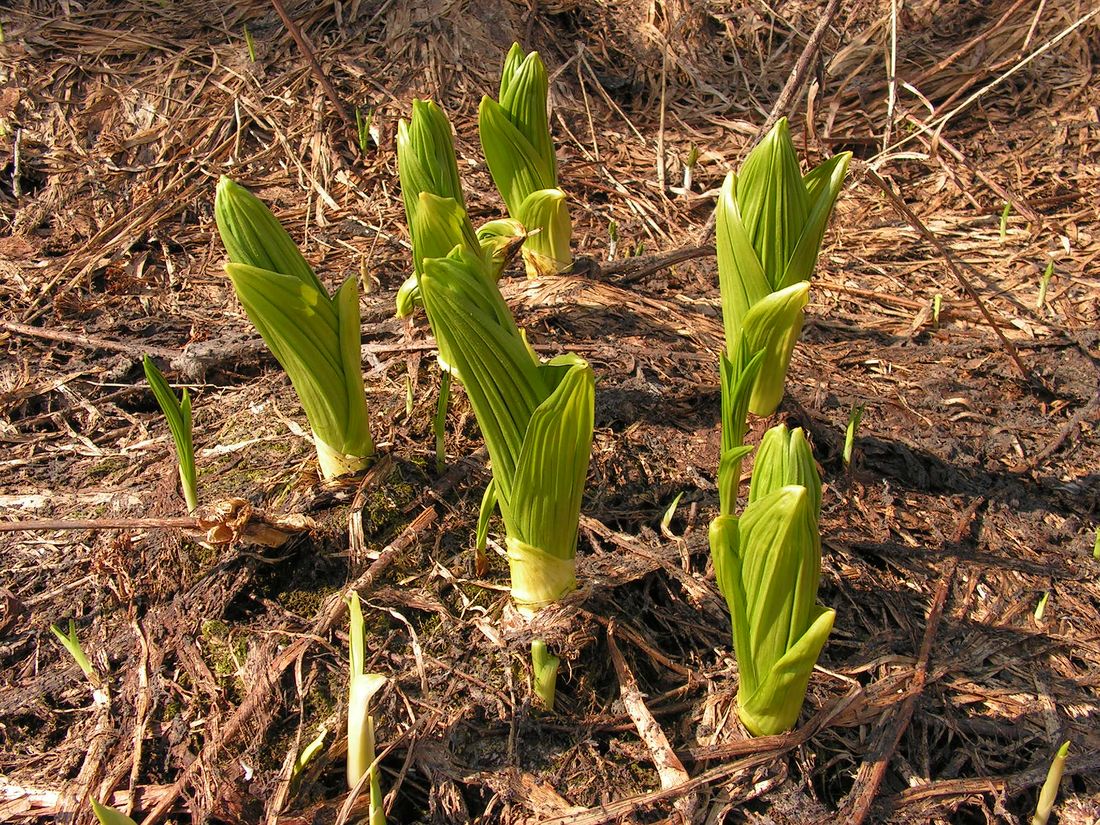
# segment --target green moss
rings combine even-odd
[[[98,478],[122,471],[131,465],[131,459],[125,456],[109,456],[94,465],[86,471],[86,476],[90,478]]]
[[[327,597],[336,592],[337,588],[321,586],[315,589],[298,588],[281,591],[276,595],[275,600],[290,612],[303,617],[311,617],[317,614]]]
[[[213,673],[219,680],[219,686],[232,695],[236,702],[244,693],[244,685],[238,674],[248,655],[248,641],[239,634],[235,635],[231,629],[224,621],[212,619],[203,622],[200,629],[200,636],[203,641],[208,665]]]

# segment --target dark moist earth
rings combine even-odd
[[[848,148],[857,158],[823,246],[807,321],[778,416],[752,422],[752,442],[778,420],[807,429],[825,480],[821,602],[838,612],[795,733],[752,742],[738,726],[728,616],[708,568],[707,525],[716,508],[721,327],[713,256],[667,265],[653,254],[705,244],[716,186],[744,157],[825,9],[815,2],[538,3],[284,3],[345,111],[373,109],[380,143],[361,152],[300,47],[267,2],[203,3],[20,0],[1,9],[0,82],[0,342],[0,518],[53,523],[0,535],[0,820],[89,822],[88,795],[182,821],[332,823],[345,802],[346,611],[340,597],[354,583],[365,601],[370,669],[391,676],[375,708],[391,822],[775,822],[1028,822],[1055,749],[1071,741],[1056,821],[1097,822],[1100,561],[1092,559],[1100,507],[1097,185],[1100,174],[1097,20],[1088,2],[969,2],[845,3],[825,31],[791,111],[797,144],[811,161]],[[579,544],[580,589],[535,628],[563,657],[555,714],[532,707],[527,629],[508,607],[506,563],[494,545],[485,574],[475,572],[471,536],[488,472],[476,425],[460,389],[447,421],[446,466],[436,469],[430,423],[439,388],[432,341],[422,316],[406,327],[392,318],[393,294],[410,267],[393,151],[396,124],[415,96],[435,98],[451,113],[474,222],[501,215],[476,139],[476,110],[513,38],[540,50],[550,69],[562,185],[571,196],[579,274],[529,284],[514,272],[501,288],[541,353],[579,352],[598,373],[597,425]],[[330,287],[357,272],[363,280],[364,375],[383,461],[362,483],[320,484],[300,408],[282,372],[260,347],[223,275],[212,215],[214,183],[227,172],[271,203]],[[141,376],[143,352],[193,394],[205,535],[165,521],[184,516],[168,431]],[[652,735],[640,739],[622,689],[650,710],[693,782],[662,794]],[[98,697],[48,629],[69,619],[104,681]],[[866,405],[850,470],[840,456],[852,405]],[[293,757],[325,728],[319,756],[291,783]],[[691,193],[676,194],[690,147],[701,150]],[[1054,261],[1045,307],[1034,309],[1046,263]],[[897,86],[887,83],[894,29]],[[660,517],[684,493],[667,531]],[[901,199],[885,196],[868,164]]]

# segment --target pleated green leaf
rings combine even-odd
[[[545,364],[536,359],[517,327],[483,261],[457,246],[446,259],[427,259],[420,284],[427,313],[441,350],[449,354],[465,387],[489,451],[493,472],[492,492],[483,499],[482,525],[496,502],[504,519],[515,601],[521,610],[531,611],[557,599],[576,586],[573,570],[579,510],[588,463],[593,429],[594,379],[589,364],[574,356],[561,356]]]
[[[770,428],[761,441],[754,464],[748,500],[750,504],[784,486],[798,485],[806,488],[810,502],[809,510],[815,522],[819,518],[821,502],[821,481],[809,444],[801,427],[789,431],[783,423]]]
[[[217,185],[215,201],[215,216],[218,229],[230,261],[292,276],[318,292],[327,294],[323,286],[285,229],[261,200],[227,177],[222,176]]]
[[[571,233],[571,222],[565,193],[558,189],[544,189],[533,192],[525,198],[516,215],[522,225],[539,231],[528,234],[522,251],[529,278],[550,276],[568,269],[573,263],[570,249]]]
[[[527,233],[523,223],[514,219],[500,219],[487,222],[477,229],[476,233],[482,254],[494,279],[499,279],[504,270],[508,266],[527,239]]]
[[[744,336],[744,346],[747,352],[764,354],[749,402],[749,410],[761,417],[775,412],[784,391],[785,378],[794,347],[800,335],[803,321],[803,309],[808,302],[809,282],[804,281],[768,295],[752,306],[737,332]]]
[[[742,460],[752,449],[743,445],[749,401],[760,368],[764,358],[764,351],[759,351],[751,356],[742,334],[732,360],[723,352],[720,357],[722,445],[717,479],[719,491],[720,511],[723,515],[732,515],[736,504]]]
[[[484,154],[491,176],[507,207],[509,214],[518,219],[519,210],[527,196],[538,190],[556,188],[556,175],[529,140],[510,120],[507,113],[499,103],[486,96],[482,99],[479,109],[479,131]]]
[[[809,198],[790,135],[786,118],[781,118],[775,126],[751,152],[744,162],[738,176],[737,197],[744,226],[767,280],[773,289],[778,288],[786,269],[786,265],[803,231],[810,208]]]
[[[242,264],[230,263],[225,268],[246,313],[286,372],[298,395],[317,442],[318,454],[326,478],[363,469],[374,452],[361,370],[358,292],[355,278],[349,278],[338,291],[335,302],[293,277]]]
[[[732,357],[744,319],[750,309],[772,291],[745,228],[738,203],[738,179],[735,173],[729,172],[720,189],[716,214],[716,246],[723,320],[726,338],[727,353]]]
[[[501,86],[498,101],[511,122],[527,139],[552,176],[556,181],[556,159],[550,136],[547,112],[548,80],[545,66],[537,52],[531,52],[522,57],[522,50],[517,42],[508,53],[502,73]]]
[[[738,714],[748,731],[757,736],[775,735],[790,730],[796,723],[804,701],[810,676],[832,629],[836,612],[816,605],[811,613],[812,623],[798,640],[769,671],[753,693],[738,691]]]

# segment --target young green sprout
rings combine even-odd
[[[507,207],[509,215],[525,227],[527,234],[522,250],[528,276],[534,278],[566,271],[573,265],[570,244],[572,231],[565,193],[558,188],[557,162],[550,134],[547,112],[548,80],[546,69],[537,52],[524,53],[517,42],[507,54],[502,71],[498,102],[483,96],[479,110],[479,134],[490,174]]]
[[[1033,614],[1036,622],[1041,622],[1045,614],[1045,610],[1050,596],[1050,591],[1045,591],[1039,600]]]
[[[1054,259],[1048,261],[1047,265],[1040,280],[1040,287],[1036,304],[1036,310],[1042,310],[1046,302],[1049,285],[1054,273]]]
[[[999,229],[999,240],[1002,245],[1006,239],[1008,219],[1011,211],[1011,203],[1006,202],[1001,213]]]
[[[373,140],[372,126],[373,120],[373,110],[370,110],[365,116],[359,107],[356,107],[355,113],[356,119],[356,124],[357,140],[361,153],[366,154],[369,152],[370,146]]]
[[[81,669],[93,687],[98,689],[102,683],[100,676],[83,650],[77,635],[74,621],[70,619],[67,634],[56,625],[51,625],[50,630]]]
[[[942,294],[937,292],[933,298],[932,307],[933,323],[934,327],[938,329],[941,309],[943,299]]]
[[[384,685],[387,679],[383,674],[365,674],[365,625],[358,594],[353,590],[347,600],[349,611],[349,661],[350,679],[349,683],[347,777],[348,788],[355,789],[369,770],[370,799],[369,808],[369,825],[385,825],[385,819],[378,767],[375,763],[375,745],[374,722],[369,706],[371,699]]]
[[[609,237],[607,254],[608,260],[613,260],[616,254],[619,237],[617,221],[611,220],[608,225],[608,235]]]
[[[784,117],[750,153],[738,173],[729,172],[721,188],[716,213],[717,254],[723,318],[729,358],[744,333],[750,355],[762,350],[765,354],[749,403],[749,410],[758,415],[772,415],[780,401],[791,354],[801,332],[804,308],[808,302],[809,280],[814,268],[826,226],[846,174],[851,153],[837,154],[803,176]]]
[[[693,182],[693,172],[699,158],[699,150],[697,146],[692,145],[684,159],[682,190],[686,193],[691,191]]]
[[[254,39],[246,23],[243,27],[244,38],[246,42],[247,50],[249,56],[250,62],[255,63],[256,61],[256,53]]]
[[[528,617],[575,589],[575,556],[580,505],[588,466],[594,419],[594,375],[588,364],[575,355],[563,355],[544,363],[536,357],[518,328],[483,260],[459,245],[447,257],[426,260],[419,284],[429,320],[441,351],[446,354],[463,384],[480,427],[491,460],[493,478],[483,503],[479,533],[493,507],[498,505],[504,521],[513,600],[521,613]]]
[[[1094,542],[1093,555],[1094,560],[1100,561],[1100,528],[1097,528],[1096,534]]]
[[[534,682],[533,688],[546,710],[554,709],[556,690],[556,678],[560,660],[550,653],[544,641],[537,639],[532,642],[531,652]]]
[[[1067,739],[1060,747],[1051,763],[1046,779],[1041,789],[1037,805],[1036,811],[1031,820],[1031,825],[1046,825],[1051,814],[1062,778],[1070,744]]]
[[[291,781],[296,782],[298,778],[310,763],[322,750],[328,731],[326,727],[322,726],[319,731],[316,737],[306,745],[296,759],[291,772]]]
[[[371,463],[375,450],[371,435],[361,368],[361,336],[357,276],[348,277],[331,298],[282,225],[259,199],[224,176],[216,187],[215,218],[230,261],[225,268],[246,313],[292,381],[312,430],[321,471],[326,480],[363,471]]]
[[[799,428],[789,432],[782,424],[766,433],[756,457],[748,503],[740,518],[722,514],[711,523],[710,542],[717,581],[730,610],[734,644],[740,679],[737,697],[739,718],[753,736],[780,734],[794,726],[804,700],[810,674],[832,628],[835,612],[816,604],[821,562],[818,522],[820,507],[821,484],[810,450]]]
[[[143,359],[143,367],[146,378],[167,421],[174,444],[178,462],[178,471],[188,512],[194,512],[197,507],[197,474],[195,462],[192,435],[192,418],[190,398],[186,387],[182,391],[182,398],[178,400],[163,375],[147,354]]]
[[[846,429],[845,440],[843,450],[843,463],[846,468],[850,466],[853,453],[855,439],[861,423],[865,408],[865,404],[853,404],[850,412]]]
[[[101,804],[92,797],[91,802],[92,810],[100,825],[136,825],[133,819],[119,811],[111,807]]]
[[[671,535],[670,527],[683,495],[683,490],[675,496],[675,497],[666,510],[662,517],[660,524],[661,533],[666,536]]]

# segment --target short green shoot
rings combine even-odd
[[[246,23],[243,27],[244,36],[246,43],[250,62],[255,63],[256,61],[256,52],[254,39]]]
[[[1006,239],[1008,219],[1011,211],[1011,203],[1006,202],[1001,213],[999,229],[999,240],[1002,245]]]
[[[1070,744],[1067,739],[1060,747],[1052,761],[1045,781],[1040,792],[1036,810],[1031,820],[1031,825],[1046,825],[1054,805],[1062,778]]]
[[[101,825],[136,825],[133,819],[117,810],[111,807],[101,804],[92,797],[91,804],[94,814]]]
[[[67,634],[56,625],[51,625],[50,630],[81,669],[93,687],[98,688],[102,683],[100,676],[83,650],[77,635],[74,621],[70,619]]]
[[[553,710],[555,702],[556,688],[556,678],[560,660],[550,653],[544,641],[537,639],[532,642],[531,650],[534,684],[534,691],[541,701],[545,709]]]
[[[446,462],[445,444],[446,440],[446,420],[450,394],[452,374],[451,370],[441,370],[441,386],[435,414],[433,418],[433,430],[435,438],[436,462],[436,470],[438,474],[442,472]]]
[[[1033,614],[1036,622],[1042,622],[1050,595],[1050,591],[1045,591],[1039,600]]]
[[[309,764],[322,750],[328,731],[326,727],[322,726],[319,731],[316,737],[306,745],[298,756],[292,768],[291,777],[292,782],[296,781],[301,774]]]
[[[942,306],[943,298],[942,294],[937,292],[933,297],[932,308],[933,322],[934,328],[939,329],[940,315]]]
[[[370,799],[369,825],[385,825],[379,774],[375,756],[375,743],[374,720],[370,713],[370,700],[386,683],[387,677],[381,674],[365,674],[366,653],[365,642],[365,626],[358,594],[353,590],[347,600],[349,611],[349,661],[350,677],[349,681],[347,779],[349,789],[355,789],[369,771]]]
[[[369,110],[365,116],[360,107],[355,108],[357,140],[361,153],[366,154],[369,152],[373,139],[372,129],[374,109]]]
[[[611,220],[608,225],[608,236],[609,238],[607,256],[609,260],[614,260],[617,251],[619,236],[617,221]]]
[[[699,150],[696,145],[692,145],[683,161],[683,174],[682,189],[686,193],[691,191],[693,183],[693,172],[699,158]]]
[[[853,404],[850,412],[846,429],[845,441],[843,449],[843,463],[846,468],[850,466],[852,458],[855,440],[861,423],[865,408],[865,404]]]
[[[827,224],[848,169],[851,153],[838,153],[803,176],[786,121],[783,117],[746,158],[738,173],[729,172],[720,190],[715,216],[718,271],[727,354],[731,359],[743,336],[750,355],[761,351],[765,353],[749,402],[749,410],[760,417],[773,414],[782,396],[791,355],[802,330],[804,308],[808,302],[809,284]]]
[[[673,500],[663,515],[660,524],[660,528],[663,535],[671,535],[670,527],[680,502],[684,493],[681,491]]]
[[[197,507],[197,472],[195,462],[193,444],[193,425],[190,399],[186,387],[182,391],[182,398],[178,400],[163,375],[147,354],[143,359],[143,367],[146,378],[167,421],[175,447],[178,463],[178,471],[188,512],[194,512]]]
[[[1049,285],[1054,273],[1054,260],[1049,260],[1041,278],[1036,306],[1036,310],[1042,310],[1046,302]]]
[[[1093,556],[1094,560],[1100,561],[1100,529],[1098,529],[1095,536],[1093,552]]]
[[[406,403],[406,418],[411,419],[414,408],[414,397],[413,382],[411,374],[406,373],[405,379],[406,389],[405,399]]]

